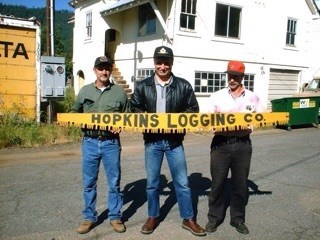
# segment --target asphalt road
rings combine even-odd
[[[141,235],[140,229],[146,219],[147,209],[145,190],[145,177],[143,144],[141,134],[122,133],[122,177],[121,186],[124,192],[125,200],[123,216],[127,229],[125,233],[120,234],[113,231],[107,219],[103,221],[89,233],[84,235],[77,234],[75,230],[82,219],[81,212],[82,204],[80,160],[80,144],[69,144],[37,149],[8,149],[0,150],[0,239],[40,240],[109,239],[175,239],[199,239],[182,228],[177,204],[172,189],[171,177],[165,160],[162,169],[162,187],[161,204],[162,222],[152,235]],[[250,230],[249,235],[242,235],[229,225],[229,209],[227,210],[225,220],[215,233],[209,234],[201,239],[213,239],[220,240],[235,239],[284,240],[304,239],[309,240],[320,239],[320,129],[311,127],[296,129],[289,131],[279,129],[255,131],[252,135],[254,149],[249,180],[249,199],[247,209],[246,222]],[[190,134],[186,135],[185,145],[190,183],[199,224],[205,226],[207,219],[207,196],[210,189],[209,156],[210,134]],[[105,201],[106,189],[103,170],[101,170],[98,185],[98,196],[97,209],[102,218],[107,214]]]

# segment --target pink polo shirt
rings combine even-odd
[[[234,113],[257,112],[263,112],[264,108],[261,103],[259,98],[256,94],[249,90],[245,89],[239,97],[235,98],[231,95],[228,88],[224,88],[212,94],[209,99],[208,112],[213,113]],[[249,128],[246,130],[235,131],[221,132],[215,132],[216,135],[233,136],[239,136],[239,137],[247,135],[251,133],[253,129]]]

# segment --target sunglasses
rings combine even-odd
[[[232,79],[239,80],[243,78],[243,75],[236,75],[228,74],[228,79]]]
[[[163,59],[159,58],[161,59],[157,59],[153,62],[157,65],[162,65],[163,64],[167,66],[172,65],[172,60],[168,59]]]
[[[110,71],[113,69],[111,68],[113,67],[104,65],[100,66],[99,65],[95,68],[99,71],[104,71],[102,70]]]

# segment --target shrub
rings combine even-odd
[[[36,122],[23,117],[23,116],[16,113],[7,113],[0,116],[0,148],[13,147],[32,147],[51,144],[72,142],[80,140],[82,136],[81,129],[72,126],[68,127],[60,126],[56,124],[52,124],[36,123]]]
[[[74,88],[68,87],[70,88],[66,88],[66,91],[65,96],[63,100],[57,102],[57,112],[65,113],[70,112],[73,105],[75,101],[75,93]]]

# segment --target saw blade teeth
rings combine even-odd
[[[234,131],[250,128],[258,128],[268,126],[284,125],[288,123],[290,114],[287,112],[266,112],[262,113],[221,113],[217,114],[209,113],[141,113],[137,114],[133,113],[59,113],[57,116],[57,123],[63,126],[73,126],[90,129],[101,130],[122,130],[134,132],[157,133],[175,133],[198,132],[211,132],[213,128],[217,131]]]

